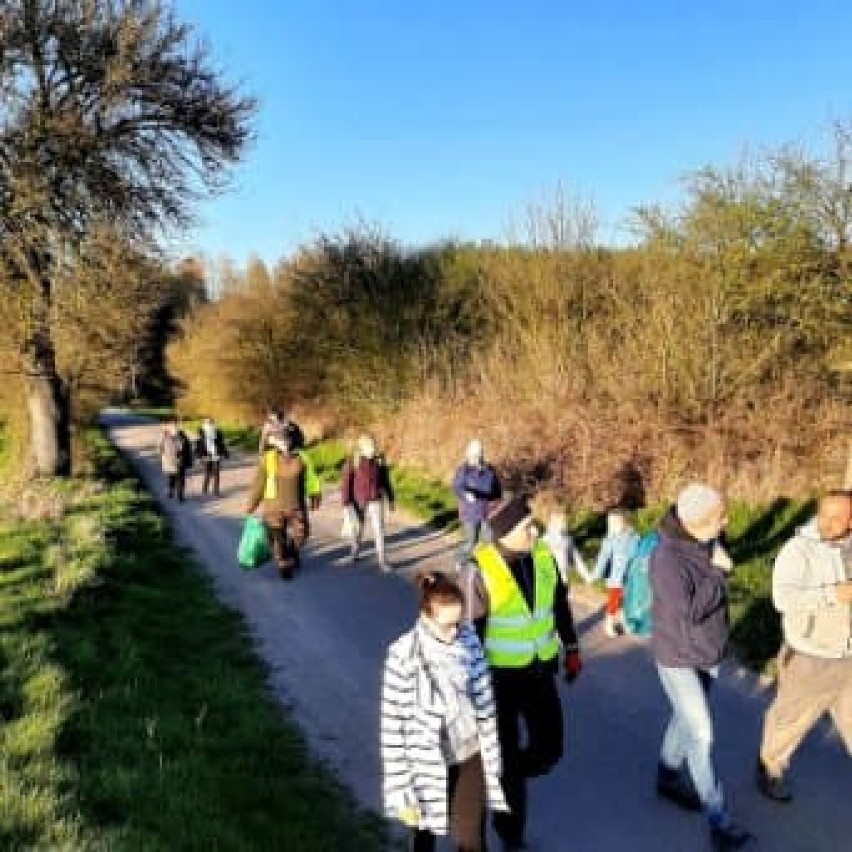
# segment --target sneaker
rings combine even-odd
[[[717,852],[728,852],[746,847],[754,838],[749,832],[733,823],[731,822],[723,825],[711,827],[711,838],[714,850]]]
[[[667,767],[661,764],[658,769],[656,791],[658,795],[668,799],[684,809],[692,811],[698,811],[702,809],[702,803],[690,779],[684,772]]]
[[[783,775],[771,775],[761,760],[757,761],[755,779],[757,788],[763,796],[773,801],[781,803],[789,803],[792,799],[792,795]]]

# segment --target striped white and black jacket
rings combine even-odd
[[[383,791],[385,812],[391,818],[397,818],[400,808],[410,805],[417,806],[421,816],[419,827],[436,834],[448,834],[447,765],[441,746],[442,716],[418,702],[418,685],[423,669],[423,658],[416,648],[416,628],[398,639],[389,648],[384,667],[381,710],[381,752],[383,768]],[[496,721],[496,712],[489,670],[478,638],[472,626],[462,625],[456,641],[465,647],[470,680],[470,695],[477,717],[481,756],[485,773],[488,806],[494,810],[508,810],[499,780],[501,760]]]

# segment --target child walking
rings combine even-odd
[[[607,598],[604,631],[609,637],[625,635],[622,609],[626,571],[640,539],[638,534],[633,527],[626,512],[620,509],[614,509],[607,514],[607,532],[601,544],[594,570],[588,577],[587,582],[591,583],[606,577]]]

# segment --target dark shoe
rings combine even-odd
[[[753,840],[753,836],[747,831],[739,827],[732,823],[728,823],[727,825],[715,827],[711,827],[711,838],[715,852],[730,852],[730,850],[737,850],[745,847]]]
[[[771,775],[761,760],[757,763],[755,779],[757,788],[763,796],[773,801],[780,803],[789,803],[792,799],[792,795],[783,775]]]
[[[684,772],[660,765],[658,771],[656,789],[658,795],[668,799],[683,808],[692,811],[698,811],[702,809],[701,801],[690,779]]]

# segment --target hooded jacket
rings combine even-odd
[[[651,647],[656,660],[662,667],[711,669],[722,660],[729,636],[727,593],[723,572],[712,563],[712,543],[699,541],[688,534],[672,508],[658,527],[659,541],[651,554],[649,566],[653,600],[652,610],[653,628]]]
[[[852,605],[838,603],[834,586],[852,577],[852,538],[839,543],[822,541],[815,519],[798,529],[794,537],[781,548],[774,565],[772,590],[774,606],[782,615],[783,632],[786,642],[799,652],[825,658],[852,657]]]

